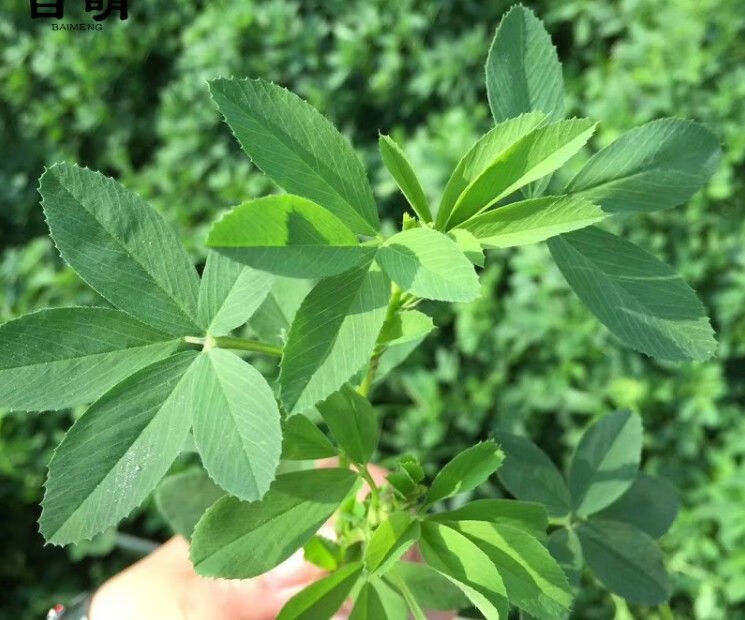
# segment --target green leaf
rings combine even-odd
[[[318,403],[317,407],[332,434],[345,454],[355,463],[366,463],[371,457],[377,445],[379,431],[378,430],[377,417],[374,409],[367,399],[360,395],[348,383],[343,388],[322,402]]]
[[[284,345],[290,327],[295,315],[303,300],[312,288],[313,284],[311,281],[292,278],[275,277],[273,285],[269,293],[259,308],[249,320],[249,326],[262,341],[280,346]]]
[[[469,231],[461,228],[457,228],[448,232],[448,236],[454,240],[460,249],[466,256],[472,264],[480,267],[484,267],[485,261],[484,253],[482,249],[479,240]]]
[[[218,79],[209,82],[210,93],[243,148],[259,168],[289,193],[301,195],[325,207],[358,234],[375,235],[379,224],[375,201],[362,165],[350,144],[317,110],[294,94],[275,84],[259,79]]]
[[[552,238],[548,242],[552,255],[562,273],[572,288],[584,303],[609,330],[627,345],[652,357],[669,360],[705,360],[713,355],[716,344],[704,307],[684,280],[669,267],[638,247],[610,233],[592,226],[584,229]]]
[[[540,618],[560,616],[568,610],[572,601],[571,591],[564,573],[545,547],[532,536],[517,528],[480,521],[462,521],[450,524],[454,529],[469,538],[488,556],[496,567],[504,582],[510,602]]]
[[[389,583],[394,587],[396,591],[400,593],[404,600],[408,609],[415,620],[427,620],[426,614],[405,581],[395,576],[388,574],[384,579],[385,582]]]
[[[419,538],[420,534],[420,525],[407,512],[399,511],[390,514],[387,519],[380,524],[374,532],[366,548],[364,560],[368,571],[373,574],[385,574],[392,564],[396,563]]]
[[[703,126],[691,121],[670,118],[653,121],[631,130],[594,155],[568,184],[566,191],[583,197],[601,206],[607,213],[627,213],[646,212],[673,207],[686,201],[703,186],[718,166],[721,154],[717,138]]]
[[[490,249],[511,247],[539,242],[559,234],[583,228],[604,219],[606,215],[599,207],[581,198],[569,196],[548,196],[550,197],[535,198],[513,203],[475,216],[462,225],[475,236],[483,246]]]
[[[388,619],[395,620],[407,617],[407,607],[404,599],[382,580],[373,577],[364,583],[358,595],[353,608],[349,616],[349,620],[384,620]]]
[[[579,539],[573,530],[564,528],[559,528],[549,536],[547,545],[549,551],[559,565],[566,576],[569,583],[574,587],[578,587],[580,582],[584,562],[581,545]]]
[[[388,572],[385,578],[391,580],[394,584],[403,581],[419,604],[425,609],[441,611],[452,611],[467,607],[469,602],[460,589],[442,574],[425,564],[411,562],[399,561]]]
[[[197,573],[206,577],[247,578],[257,576],[276,566],[305,544],[336,509],[352,488],[357,478],[349,469],[329,469],[303,470],[278,476],[269,491],[259,502],[244,502],[232,497],[225,497],[212,506],[198,523],[193,536],[191,548],[191,559]]]
[[[272,195],[246,202],[234,208],[213,225],[206,244],[236,261],[257,269],[283,276],[302,278],[319,278],[338,274],[370,261],[376,252],[375,248],[360,246],[356,236],[345,224],[329,211],[310,200],[294,195]]]
[[[327,620],[335,614],[344,602],[360,578],[362,571],[362,563],[358,562],[345,566],[328,576],[312,583],[291,598],[285,605],[277,616],[277,620]]]
[[[482,499],[469,502],[454,510],[438,513],[429,517],[429,519],[438,522],[455,521],[483,521],[521,529],[539,539],[545,538],[548,525],[547,511],[540,503],[501,499]]]
[[[282,450],[281,459],[286,460],[306,460],[327,458],[339,454],[336,449],[318,427],[303,414],[296,414],[282,421]]]
[[[560,167],[582,148],[595,130],[596,124],[586,119],[570,119],[536,129],[519,140],[489,166],[463,191],[453,208],[447,227],[453,228],[473,217],[519,189],[551,173]]]
[[[502,18],[490,48],[486,64],[486,83],[489,102],[495,121],[499,122],[526,112],[538,110],[548,114],[554,121],[564,116],[562,69],[555,48],[542,23],[530,9],[517,4]]]
[[[596,517],[601,519],[625,522],[643,531],[653,538],[660,538],[670,527],[674,521],[677,514],[680,502],[680,495],[677,489],[667,480],[657,477],[639,473],[631,487],[613,503],[601,511],[597,513]]]
[[[475,607],[488,618],[507,618],[508,608],[507,593],[499,573],[489,557],[478,546],[465,536],[445,525],[425,521],[421,523],[422,533],[420,549],[426,563],[453,581],[464,593]]]
[[[430,504],[448,497],[474,489],[488,479],[502,464],[505,455],[494,441],[489,440],[470,447],[460,452],[439,471],[434,480],[427,496],[427,503]]]
[[[341,560],[343,555],[343,551],[339,544],[331,540],[319,535],[314,535],[304,546],[303,551],[305,560],[327,571],[333,572],[337,569]]]
[[[432,218],[426,196],[408,158],[402,149],[391,137],[381,134],[379,138],[379,148],[383,162],[400,189],[419,218],[425,222],[431,222]]]
[[[196,444],[206,470],[215,481],[232,495],[250,502],[263,497],[274,478],[276,468],[279,463],[282,442],[279,411],[272,390],[262,375],[246,362],[234,354],[224,349],[211,349],[200,354],[195,364],[194,377],[194,410],[193,431]]]
[[[543,113],[535,112],[510,119],[498,124],[476,142],[459,162],[450,177],[444,190],[437,213],[436,225],[439,230],[444,228],[458,199],[466,188],[473,182],[490,166],[505,156],[516,143],[543,123],[546,117]]]
[[[55,410],[92,402],[120,381],[140,369],[175,352],[179,341],[154,329],[119,311],[102,308],[70,307],[37,311],[0,325],[0,347],[3,353],[0,359],[0,407],[19,410]]]
[[[415,341],[420,341],[432,331],[434,330],[434,325],[431,317],[417,310],[409,310],[396,313],[390,322],[386,323],[380,335],[380,342],[388,347],[395,346]]]
[[[629,489],[636,477],[640,461],[643,429],[640,416],[627,411],[617,411],[600,418],[585,431],[575,451],[570,465],[568,478],[574,510],[581,516],[587,516],[609,505]]]
[[[322,280],[313,289],[303,301],[291,326],[281,363],[279,380],[281,399],[286,408],[293,413],[308,409],[338,390],[343,384],[366,364],[371,355],[384,320],[390,293],[390,284],[386,275],[375,268],[359,267],[343,274]]]
[[[181,451],[191,427],[192,413],[192,395],[191,366],[197,353],[186,351],[147,366],[115,386],[89,407],[75,423],[56,450],[50,463],[40,523],[40,531],[48,542],[60,545],[87,539],[115,524],[143,501],[161,479]]]
[[[549,516],[562,517],[569,513],[571,504],[570,493],[562,475],[545,453],[529,439],[502,431],[498,431],[494,433],[506,456],[505,461],[499,472],[500,481],[512,495],[523,500],[539,502],[545,505]]]
[[[427,228],[414,228],[400,232],[388,239],[378,252],[377,260],[383,270],[404,290],[423,298],[445,301],[462,302],[473,301],[480,293],[479,280],[472,265],[454,241],[438,231]]]
[[[666,602],[670,596],[671,588],[663,563],[663,557],[655,541],[645,533],[628,524],[592,518],[589,522],[581,522],[577,528],[585,559],[596,577],[612,592],[635,604],[657,605]]]
[[[245,266],[217,252],[209,251],[200,285],[198,301],[198,312],[200,322],[210,335],[221,336],[245,324],[264,301],[273,285],[274,279],[271,275]]]
[[[202,469],[196,467],[192,469],[164,478],[155,491],[155,500],[159,511],[174,532],[190,539],[196,524],[207,509],[226,493],[212,481]]]
[[[64,260],[93,288],[115,306],[166,333],[178,336],[201,333],[196,321],[197,314],[198,276],[175,233],[156,211],[141,198],[112,179],[90,170],[63,163],[48,168],[39,180],[42,204],[51,235]]]

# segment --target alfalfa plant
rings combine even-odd
[[[290,599],[279,618],[328,618],[350,597],[355,618],[424,618],[425,610],[475,607],[487,618],[507,617],[510,605],[540,619],[565,616],[584,560],[608,589],[634,603],[663,604],[671,590],[656,540],[675,518],[676,494],[664,481],[638,473],[642,435],[640,417],[620,411],[601,419],[584,434],[565,479],[543,453],[526,438],[503,434],[464,450],[429,480],[417,459],[403,455],[382,486],[368,472],[380,432],[369,390],[434,329],[431,318],[416,308],[421,300],[467,303],[478,297],[485,252],[546,241],[561,272],[590,311],[626,345],[666,361],[711,357],[716,345],[704,308],[682,278],[654,256],[602,228],[605,220],[677,206],[699,189],[717,165],[720,147],[712,134],[695,122],[661,119],[632,130],[596,153],[564,187],[550,177],[589,142],[596,125],[586,118],[564,119],[562,70],[548,35],[533,13],[517,5],[503,18],[489,52],[485,80],[495,124],[459,161],[434,212],[403,149],[387,135],[380,136],[381,158],[411,206],[398,233],[382,236],[375,199],[362,166],[349,143],[319,112],[287,90],[260,79],[217,79],[208,85],[218,109],[253,162],[288,193],[247,200],[219,219],[210,230],[208,258],[201,279],[171,228],[144,200],[102,174],[61,162],[41,175],[40,192],[51,235],[65,261],[112,306],[44,309],[1,326],[0,405],[14,409],[53,410],[91,403],[60,443],[50,464],[39,529],[49,543],[64,545],[89,538],[116,524],[150,495],[182,451],[196,451],[202,467],[167,478],[159,488],[158,503],[176,530],[191,538],[191,559],[199,575],[243,579],[266,572],[300,548],[330,574]],[[502,482],[517,499],[478,499],[453,508],[448,499],[473,490],[499,469]],[[249,363],[254,354],[279,359],[279,378],[271,382]],[[336,456],[336,467],[317,469],[286,464]],[[335,514],[335,540],[315,533]],[[417,544],[423,563],[402,559]],[[365,482],[372,490],[359,500],[356,491]]]

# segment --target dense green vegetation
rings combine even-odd
[[[742,421],[745,296],[741,175],[745,150],[743,96],[743,21],[736,4],[676,1],[663,10],[652,0],[614,5],[574,2],[536,5],[558,44],[572,98],[569,112],[603,119],[593,144],[600,147],[631,126],[665,115],[695,118],[722,138],[726,160],[708,187],[682,209],[633,218],[623,233],[681,269],[709,306],[721,342],[716,360],[691,366],[654,362],[621,347],[569,293],[544,246],[530,246],[499,255],[482,277],[488,296],[456,311],[432,306],[440,331],[375,398],[389,408],[382,440],[390,453],[412,450],[431,470],[497,428],[525,432],[564,465],[583,428],[595,416],[622,405],[642,413],[647,433],[645,469],[670,479],[682,489],[684,509],[663,543],[675,583],[672,605],[676,616],[724,617],[745,600],[743,528],[739,516],[743,502]],[[389,215],[398,219],[404,205],[377,158],[378,128],[402,140],[429,188],[442,187],[459,156],[490,125],[481,72],[493,25],[506,7],[501,3],[455,3],[438,11],[431,3],[331,3],[212,4],[199,10],[186,5],[168,14],[142,2],[137,26],[113,24],[105,34],[51,33],[30,23],[24,9],[2,21],[2,142],[15,145],[2,159],[2,320],[37,307],[94,301],[74,275],[61,266],[44,234],[35,181],[45,163],[67,158],[111,174],[147,198],[180,227],[196,254],[203,245],[204,226],[219,209],[271,189],[267,180],[253,169],[220,125],[203,80],[221,75],[258,75],[284,83],[323,110],[363,148]],[[2,417],[2,504],[14,512],[5,525],[16,544],[2,570],[21,583],[10,601],[20,609],[47,604],[60,591],[84,587],[86,573],[60,578],[70,560],[63,551],[42,551],[34,523],[46,462],[71,417],[12,414]],[[578,606],[579,616],[607,615],[611,602],[588,591]],[[122,530],[157,536],[158,520],[147,510]],[[117,567],[119,560],[87,561],[92,580]]]

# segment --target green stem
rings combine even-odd
[[[368,469],[366,465],[359,465],[358,468],[359,475],[363,478],[370,488],[371,500],[372,507],[376,510],[379,505],[380,496],[379,489]]]
[[[215,347],[219,348],[257,352],[277,356],[282,356],[282,348],[262,342],[253,340],[235,337],[225,336],[214,337],[210,336],[204,337],[194,337],[188,336],[183,338],[185,343],[200,345],[206,349]]]

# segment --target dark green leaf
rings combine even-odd
[[[327,208],[357,234],[374,235],[379,224],[375,201],[362,165],[348,141],[312,106],[284,88],[260,79],[217,79],[208,83],[212,97],[242,146],[257,166],[287,192],[301,195]]]
[[[630,347],[654,357],[669,360],[703,360],[712,356],[716,347],[716,342],[704,308],[686,282],[669,267],[638,247],[606,231],[591,226],[584,229],[552,238],[548,242],[553,257],[570,286],[585,304],[610,331]]]
[[[547,544],[550,553],[559,564],[571,585],[575,587],[579,586],[584,561],[580,542],[576,534],[573,530],[564,528],[559,528],[549,536]]]
[[[202,469],[194,468],[189,470],[163,478],[156,491],[155,498],[158,509],[174,532],[190,539],[196,524],[207,509],[226,493],[212,481]]]
[[[347,384],[324,401],[318,404],[317,407],[332,434],[346,455],[353,461],[357,463],[366,463],[372,455],[377,445],[378,437],[378,427],[376,413],[369,401],[358,393]]]
[[[280,563],[305,544],[336,509],[352,488],[357,478],[352,471],[344,469],[320,469],[299,471],[278,476],[262,500],[254,502],[244,502],[232,497],[225,497],[212,506],[198,523],[193,536],[190,556],[197,573],[207,577],[247,578],[262,574]]]
[[[330,575],[311,584],[290,599],[285,605],[277,616],[277,620],[328,620],[336,613],[352,590],[362,573],[362,562],[346,565]]]
[[[502,431],[496,431],[495,438],[499,441],[506,456],[505,461],[499,472],[499,478],[506,488],[516,497],[523,500],[539,502],[545,505],[549,516],[562,517],[570,511],[571,502],[569,490],[560,472],[544,452],[529,439]]]
[[[628,524],[594,519],[580,524],[577,529],[585,559],[596,577],[612,592],[635,604],[657,605],[666,602],[670,596],[671,588],[663,563],[663,557],[655,541],[645,533]]]
[[[705,183],[718,166],[721,154],[717,137],[701,125],[691,121],[670,118],[653,121],[629,131],[593,156],[567,186],[567,193],[577,194],[601,206],[608,213],[624,213],[645,212],[673,207],[686,201]]]
[[[45,171],[40,180],[42,204],[52,237],[63,258],[86,282],[115,306],[166,333],[178,336],[200,333],[197,318],[198,276],[174,231],[142,198],[102,174],[67,164],[56,164]]]
[[[20,410],[54,410],[92,402],[120,381],[143,367],[175,352],[179,341],[154,329],[119,311],[102,308],[74,307],[42,310],[8,322],[0,326],[0,406]]]
[[[282,450],[281,459],[286,460],[306,460],[326,458],[336,456],[338,452],[327,438],[316,425],[303,414],[297,414],[285,419],[282,423]]]
[[[609,505],[626,491],[636,478],[640,460],[642,443],[642,423],[638,415],[625,411],[618,411],[604,416],[589,427],[582,436],[571,462],[568,479],[572,497],[573,508],[581,516],[589,515]]]
[[[597,518],[609,520],[626,522],[645,532],[653,538],[660,538],[670,527],[675,519],[680,503],[680,496],[678,490],[669,482],[661,478],[640,473],[630,488],[620,498],[597,514]]]

